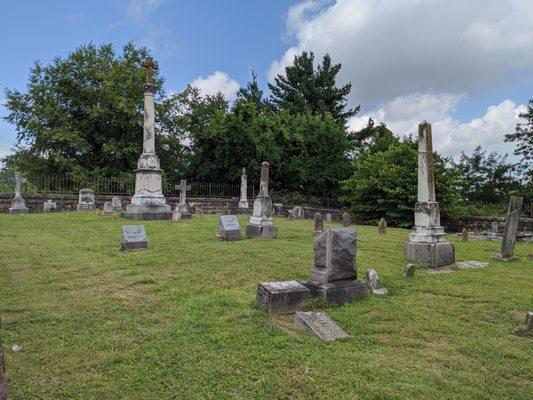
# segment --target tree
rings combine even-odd
[[[409,227],[413,226],[414,206],[417,200],[417,142],[409,137],[402,141],[396,138],[392,134],[386,138],[391,142],[385,150],[374,151],[370,150],[362,153],[353,164],[354,172],[352,176],[342,183],[343,194],[342,199],[349,205],[350,209],[359,221],[376,224],[383,216],[390,225]],[[459,199],[457,193],[457,174],[454,168],[447,168],[446,164],[448,160],[441,157],[438,153],[434,153],[434,171],[437,199],[440,205],[441,213],[444,218],[454,216],[457,203]]]
[[[308,114],[315,115],[330,112],[335,122],[344,127],[348,118],[354,116],[360,110],[359,106],[353,109],[347,109],[347,97],[351,90],[351,82],[341,87],[336,87],[336,77],[341,68],[341,64],[332,64],[330,56],[326,54],[323,58],[322,63],[314,67],[314,52],[304,52],[300,55],[295,56],[293,65],[287,66],[284,75],[278,74],[273,83],[268,85],[271,91],[271,102],[276,110],[286,110],[293,114]]]
[[[514,133],[508,134],[505,135],[505,142],[516,142],[517,146],[514,151],[514,154],[518,156],[522,156],[522,165],[520,165],[520,170],[524,172],[528,180],[533,180],[533,99],[529,101],[527,109],[518,116],[525,121],[517,124]]]
[[[50,65],[44,66],[37,61],[31,70],[26,92],[6,89],[8,115],[5,119],[16,126],[17,133],[16,153],[5,158],[7,165],[15,166],[29,175],[54,175],[65,174],[72,177],[103,176],[112,176],[133,170],[142,148],[143,88],[146,73],[140,65],[150,53],[144,48],[136,48],[131,42],[123,47],[121,54],[116,54],[111,44],[96,46],[92,44],[79,47],[65,58],[56,57]],[[157,93],[161,94],[162,78],[155,74]]]

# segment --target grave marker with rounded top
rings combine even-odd
[[[317,233],[322,233],[323,231],[323,215],[320,213],[318,212],[314,214],[314,232]]]
[[[387,232],[387,224],[385,219],[383,218],[381,218],[378,224],[378,233],[381,234],[386,234]]]
[[[349,227],[351,224],[351,217],[349,213],[348,212],[344,212],[342,216],[342,223],[343,227]]]
[[[79,198],[77,208],[78,211],[83,211],[94,210],[96,209],[95,204],[95,194],[93,189],[88,188],[84,188],[79,190]]]
[[[469,237],[469,234],[468,229],[464,228],[463,228],[461,233],[462,237],[462,240],[463,242],[467,242]]]

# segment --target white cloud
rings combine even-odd
[[[526,109],[525,105],[518,105],[508,99],[488,108],[483,116],[475,118],[468,122],[461,122],[451,115],[464,96],[444,93],[438,94],[411,95],[399,97],[385,104],[374,112],[352,118],[349,122],[351,129],[358,130],[366,125],[370,116],[377,122],[385,122],[391,131],[400,136],[405,136],[411,133],[417,135],[417,125],[424,119],[432,124],[433,130],[434,149],[443,154],[451,156],[456,156],[462,151],[469,153],[480,144],[486,150],[512,154],[514,145],[510,143],[504,143],[504,135],[513,132],[519,119],[518,114]]]
[[[226,73],[219,71],[215,71],[214,73],[206,77],[197,77],[191,84],[191,86],[197,87],[203,95],[214,95],[219,92],[221,92],[227,100],[231,101],[234,99],[239,88],[238,82],[231,78]]]
[[[290,8],[287,15],[287,32],[296,42],[281,58],[272,63],[268,74],[271,79],[293,61],[294,55],[306,50],[313,50],[318,58],[328,52],[334,61],[344,64],[339,75],[339,83],[351,81],[353,85],[351,99],[353,104],[363,104],[374,108],[381,102],[389,101],[409,93],[451,92],[456,93],[465,93],[484,85],[494,87],[508,83],[513,79],[513,71],[533,71],[533,0],[431,0],[339,0],[334,3],[321,1],[305,1]]]
[[[159,8],[163,4],[167,1],[165,0],[130,0],[126,10],[129,16],[136,19],[142,19],[146,17],[150,12],[155,10]]]

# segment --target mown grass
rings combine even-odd
[[[490,261],[488,268],[430,275],[419,269],[413,279],[404,279],[402,250],[408,231],[390,228],[388,236],[379,236],[375,227],[358,226],[358,265],[361,276],[367,268],[376,268],[390,293],[387,297],[374,296],[339,307],[327,307],[327,311],[350,335],[349,339],[326,344],[297,329],[288,317],[272,319],[254,306],[257,283],[262,280],[307,279],[312,263],[312,221],[276,220],[281,235],[275,240],[216,241],[217,216],[198,217],[175,224],[168,222],[144,222],[149,240],[148,252],[119,253],[120,226],[131,223],[83,212],[18,216],[0,215],[0,312],[4,324],[0,336],[4,338],[11,399],[438,399],[531,399],[533,386],[533,339],[512,334],[513,328],[522,323],[525,311],[533,308],[532,261],[526,258],[533,250],[532,244],[516,244],[519,261],[505,264],[491,261],[500,243],[476,240],[464,243],[451,236],[456,245],[457,260]],[[22,345],[22,351],[15,353],[9,349],[14,342]],[[247,218],[239,217],[243,229]]]

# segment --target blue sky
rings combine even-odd
[[[319,57],[326,52],[343,65],[338,83],[353,82],[351,104],[362,104],[362,113],[351,121],[351,127],[357,128],[365,124],[369,116],[387,123],[399,136],[413,132],[418,122],[425,119],[433,123],[437,150],[456,156],[461,150],[470,151],[479,144],[490,150],[512,152],[512,145],[503,144],[503,135],[514,128],[518,113],[533,93],[533,1],[523,0],[467,1],[372,0],[262,1],[258,0],[224,1],[125,0],[91,1],[19,1],[0,2],[0,50],[4,60],[0,65],[0,87],[24,90],[29,70],[35,59],[47,64],[56,56],[65,56],[78,45],[89,43],[112,43],[118,47],[130,40],[150,48],[166,79],[166,91],[178,92],[191,82],[207,93],[220,90],[231,100],[238,87],[246,84],[252,69],[256,71],[263,88],[301,50],[313,50]],[[0,155],[6,155],[15,140],[15,128],[3,121],[0,125]],[[0,115],[6,115],[6,108],[0,108]]]

